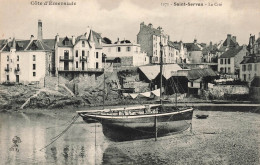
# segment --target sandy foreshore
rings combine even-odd
[[[192,165],[197,164],[235,164],[253,164],[257,165],[260,164],[260,124],[259,120],[260,114],[256,113],[251,113],[249,109],[247,112],[225,112],[220,106],[218,111],[203,111],[196,109],[194,112],[192,131],[188,130],[182,133],[169,136],[161,137],[155,143],[154,139],[132,141],[126,142],[110,142],[103,155],[101,164],[148,164],[146,165],[155,164],[180,164],[178,165],[188,164]],[[42,115],[46,115],[54,120],[60,120],[69,121],[75,115],[77,110],[92,109],[97,109],[103,107],[73,108],[46,110],[28,109],[18,111],[18,113]],[[194,116],[197,114],[206,114],[210,116],[206,119],[198,119]],[[80,117],[78,120],[82,120]],[[97,136],[103,136],[102,134]]]

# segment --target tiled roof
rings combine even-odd
[[[230,47],[234,47],[238,45],[237,42],[236,42],[231,39],[230,40],[230,44],[229,45]],[[223,42],[223,46],[228,46],[227,39]]]
[[[30,43],[27,47],[26,50],[53,50],[50,46],[46,45],[43,41],[39,40],[34,40],[31,42]]]
[[[184,44],[187,49],[187,51],[201,51],[200,47],[193,43],[184,43]]]
[[[42,42],[49,47],[49,48],[54,50],[55,44],[55,39],[43,39]]]
[[[102,39],[101,35],[98,33],[92,30],[90,31],[92,31],[95,44],[95,48],[100,49],[102,49],[102,45],[99,43],[99,39]]]
[[[247,56],[245,56],[243,60],[240,64],[253,63],[260,63],[260,54],[251,54]]]
[[[59,42],[57,44],[58,47],[73,47],[72,40],[73,39],[67,37],[67,36],[64,38],[59,38]]]
[[[176,49],[180,50],[180,46],[181,47],[180,43],[175,42],[171,41],[168,41],[168,46],[173,47]]]
[[[232,48],[223,53],[220,57],[221,58],[228,58],[235,57],[243,48],[243,46],[240,46],[236,48]]]
[[[211,69],[209,68],[205,68],[203,69],[199,68],[197,69],[193,69],[188,71],[188,76],[186,77],[190,80],[196,80],[203,77],[208,77],[206,76],[214,77],[218,75]]]

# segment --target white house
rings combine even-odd
[[[103,44],[103,53],[109,58],[119,58],[121,61],[121,66],[139,66],[144,65],[149,63],[149,58],[145,52],[141,52],[141,49],[139,44],[134,44],[127,40],[125,40],[119,41],[119,40],[113,44]]]

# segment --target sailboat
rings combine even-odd
[[[160,79],[161,77],[160,86],[160,104],[151,104],[136,106],[131,106],[119,108],[98,110],[76,111],[86,122],[93,120],[101,123],[102,125],[103,134],[112,141],[127,141],[134,140],[151,138],[155,138],[156,141],[158,137],[169,135],[175,133],[181,132],[188,129],[192,125],[193,110],[195,110],[191,107],[177,107],[177,102],[173,105],[164,105],[162,99],[162,70],[163,66],[162,57],[163,52],[162,49],[162,45],[160,42]]]

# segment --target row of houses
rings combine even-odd
[[[1,62],[0,79],[1,83],[7,82],[32,83],[37,83],[44,82],[45,76],[56,76],[60,75],[70,79],[72,79],[80,74],[84,76],[92,76],[96,77],[102,74],[107,67],[113,65],[112,68],[119,67],[133,67],[159,63],[160,61],[160,53],[162,53],[162,59],[164,64],[179,64],[182,68],[191,69],[201,68],[212,69],[223,75],[230,75],[236,78],[239,78],[244,81],[249,81],[255,76],[259,76],[259,60],[260,36],[256,40],[254,35],[250,37],[248,46],[244,45],[240,46],[236,40],[236,36],[232,36],[231,34],[227,34],[227,38],[222,42],[215,44],[211,44],[199,43],[196,38],[192,43],[184,43],[181,41],[171,41],[170,35],[165,32],[162,27],[154,28],[151,23],[146,25],[142,21],[137,37],[137,43],[133,43],[128,40],[118,40],[113,43],[110,39],[101,36],[101,34],[88,27],[82,35],[69,37],[60,37],[58,33],[53,39],[43,39],[43,25],[41,19],[38,22],[38,34],[36,39],[32,34],[29,40],[10,39],[0,40],[0,58]]]

